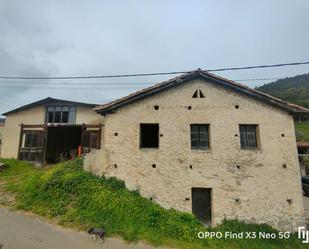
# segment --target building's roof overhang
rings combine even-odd
[[[243,85],[236,82],[216,75],[203,70],[198,69],[198,70],[183,74],[179,76],[155,85],[144,89],[119,99],[113,101],[106,104],[100,105],[94,108],[95,111],[103,115],[107,114],[112,113],[119,108],[130,104],[134,102],[148,97],[163,91],[182,84],[191,80],[198,79],[202,79],[206,80],[211,83],[216,84],[229,89],[248,96],[265,103],[282,109],[292,114],[305,113],[309,112],[309,109],[293,104],[287,102],[274,97]]]
[[[57,99],[49,97],[37,101],[26,105],[25,105],[7,112],[3,114],[2,115],[6,116],[10,114],[15,113],[32,108],[38,106],[57,105],[66,105],[83,106],[93,108],[98,105],[94,104],[86,103],[81,102],[71,101],[61,99]]]

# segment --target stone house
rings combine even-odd
[[[294,128],[293,115],[309,111],[305,108],[285,102],[237,83],[201,70],[197,70],[180,76],[103,105],[96,106],[93,110],[89,106],[83,119],[76,123],[84,129],[88,123],[96,126],[94,139],[96,146],[87,146],[84,162],[84,168],[98,175],[113,176],[123,180],[128,188],[138,190],[142,195],[167,208],[172,208],[193,213],[206,224],[217,225],[225,218],[234,218],[259,223],[267,223],[277,228],[294,230],[299,225],[304,223],[304,214],[299,166]],[[34,119],[27,119],[35,110],[28,109],[21,112],[7,113],[7,127],[14,127],[14,131],[4,133],[4,156],[18,157],[18,140],[21,148],[22,132],[24,125],[34,124]],[[46,114],[40,114],[40,122],[44,127],[57,126],[56,122],[46,123]],[[6,145],[6,137],[16,142]],[[39,112],[43,112],[47,107],[43,104]]]

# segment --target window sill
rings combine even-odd
[[[159,147],[155,147],[151,148],[139,148],[139,150],[146,150],[144,151],[153,150],[159,150]]]
[[[252,152],[260,152],[263,150],[260,148],[240,148],[240,151],[249,152],[249,151]]]
[[[191,151],[200,152],[210,152],[211,150],[211,148],[200,149],[198,148],[191,148]]]

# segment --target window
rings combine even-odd
[[[49,123],[75,123],[76,109],[76,107],[72,106],[49,106],[47,107],[46,118],[46,122]]]
[[[205,98],[205,96],[201,90],[199,89],[197,89],[194,93],[192,97],[193,98]]]
[[[140,148],[159,148],[159,124],[140,124]]]
[[[20,160],[33,161],[38,162],[42,162],[43,154],[44,141],[45,133],[41,130],[34,130],[32,131],[24,131],[21,138],[21,143],[19,149],[19,153],[18,157]]]
[[[209,149],[209,125],[207,124],[192,124],[190,125],[191,139],[191,148],[194,149]]]
[[[256,149],[257,147],[256,131],[257,125],[239,125],[240,134],[240,138],[241,148],[244,149]]]

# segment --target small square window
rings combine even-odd
[[[257,147],[257,142],[256,133],[257,125],[239,125],[240,134],[240,138],[241,148],[244,149],[256,149]]]
[[[191,141],[191,148],[194,149],[209,149],[209,125],[207,124],[192,124],[190,125]]]
[[[140,124],[140,148],[159,148],[159,124]]]

